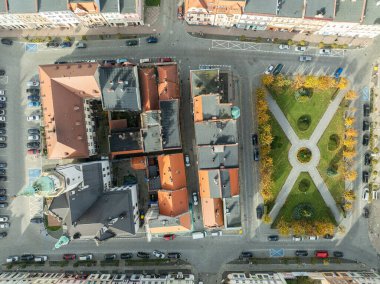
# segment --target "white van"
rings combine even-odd
[[[192,238],[195,239],[200,239],[205,237],[205,233],[203,232],[193,232],[192,234]]]
[[[19,261],[19,256],[9,256],[6,260],[7,263],[10,263]]]
[[[48,260],[48,257],[46,256],[36,256],[34,259],[35,262],[44,262]]]
[[[80,261],[92,260],[93,259],[93,255],[91,254],[83,254],[85,255],[80,255],[79,258]]]

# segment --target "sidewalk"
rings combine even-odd
[[[317,45],[321,42],[328,44],[336,44],[341,45],[346,44],[352,47],[364,47],[370,45],[373,41],[373,39],[358,38],[344,37],[330,36],[326,36],[302,33],[281,32],[275,31],[258,31],[248,30],[233,28],[223,28],[221,27],[185,25],[185,28],[187,32],[194,35],[198,34],[202,36],[206,35],[206,37],[212,36],[216,36],[216,38],[223,39],[222,37],[227,40],[239,40],[240,36],[244,36],[247,38],[262,38],[263,40],[268,39],[276,39],[284,41],[291,39],[296,42],[303,40],[313,44]]]

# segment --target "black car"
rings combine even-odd
[[[181,253],[175,252],[171,252],[167,254],[167,257],[173,259],[180,259],[181,257]]]
[[[147,44],[148,43],[157,43],[158,41],[159,40],[155,37],[152,36],[146,39]]]
[[[368,146],[369,142],[369,136],[370,135],[367,134],[363,135],[362,145],[364,146]]]
[[[262,219],[264,213],[264,209],[262,204],[261,204],[257,206],[256,211],[257,217],[258,219]]]
[[[277,235],[272,235],[268,236],[267,240],[268,238],[268,241],[278,241],[279,240],[279,236]]]
[[[255,147],[258,143],[258,135],[257,134],[253,134],[252,137],[252,143]]]
[[[49,48],[58,48],[59,47],[59,43],[54,41],[51,41],[49,42],[45,45]]]
[[[27,94],[28,93],[35,94],[39,94],[39,89],[33,88],[28,88],[30,89],[26,89]]]
[[[368,208],[364,208],[363,212],[364,218],[369,218],[369,213],[370,213]]]
[[[142,258],[146,258],[146,259],[150,258],[150,254],[148,253],[142,252],[138,252],[137,255],[137,257]]]
[[[241,258],[252,258],[253,257],[253,253],[252,252],[244,251],[241,253]]]
[[[274,74],[275,76],[279,74],[280,74],[280,73],[284,66],[283,64],[278,64],[275,68],[273,72],[273,76]]]
[[[39,101],[40,100],[40,96],[35,94],[31,95],[30,94],[27,98],[29,99],[27,100],[34,101]]]
[[[370,153],[366,153],[364,157],[364,165],[370,165],[371,161],[371,154]]]
[[[35,128],[30,128],[32,129],[28,129],[28,134],[32,134],[31,135],[35,134],[39,135],[40,134],[40,130]]]
[[[363,121],[363,125],[362,130],[365,131],[369,130],[370,126],[370,125],[369,121],[365,121],[367,120]]]
[[[0,162],[0,169],[8,168],[7,167],[7,163],[5,162]]]
[[[0,188],[0,194],[5,195],[6,193],[6,189],[2,188]]]
[[[6,202],[0,202],[0,208],[4,208],[8,207],[8,203]]]
[[[0,109],[2,109],[6,108],[6,103],[4,102],[0,102]]]
[[[7,181],[7,177],[5,176],[0,176],[0,181]]]
[[[295,253],[296,256],[301,256],[305,257],[308,256],[308,252],[305,250],[296,250]]]
[[[253,157],[254,155],[254,160],[257,161],[259,161],[259,150],[260,149],[256,148],[254,149],[254,153]]]
[[[334,251],[333,253],[334,257],[340,258],[344,256],[343,252],[339,251]]]
[[[6,201],[7,200],[7,196],[5,195],[0,195],[0,201]]]
[[[30,254],[23,254],[25,255],[21,255],[21,261],[32,261],[34,259],[34,255]]]
[[[368,117],[370,113],[370,106],[368,104],[364,104],[363,107],[363,113],[364,117]]]
[[[1,69],[0,70],[0,76],[4,76],[6,74],[5,70]]]
[[[362,174],[362,182],[364,183],[368,183],[369,175],[370,174],[366,171],[363,171]]]
[[[328,234],[324,235],[323,239],[324,238],[325,239],[333,239],[333,235]]]
[[[5,135],[6,133],[6,129],[0,129],[0,135]]]
[[[131,253],[121,253],[120,256],[121,259],[131,259],[133,256],[133,254]]]
[[[5,143],[0,143],[0,148],[6,148],[7,146],[7,144]]]
[[[37,224],[43,223],[43,218],[41,217],[35,217],[29,220],[31,221],[29,222]]]
[[[30,149],[35,149],[40,147],[40,143],[38,142],[28,142],[27,144],[27,148]]]
[[[0,128],[3,129],[6,127],[6,123],[4,122],[0,122]]]
[[[9,39],[3,38],[2,40],[1,38],[1,43],[7,45],[12,45],[13,43],[13,41]]]
[[[134,46],[138,45],[138,40],[127,40],[126,43],[127,46]]]
[[[5,232],[1,232],[0,235],[0,239],[5,238],[7,235],[7,233]]]
[[[104,257],[104,259],[109,261],[112,260],[116,260],[117,259],[117,255],[115,254],[106,254]]]
[[[0,169],[0,175],[6,175],[6,170],[4,169]]]

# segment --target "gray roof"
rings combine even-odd
[[[191,73],[191,85],[192,95],[195,96],[205,94],[214,93],[218,93],[219,91],[219,69],[208,69],[206,70],[192,70]]]
[[[134,150],[142,150],[142,141],[140,129],[136,128],[134,129],[127,129],[123,131],[112,132],[109,136],[109,141],[110,151],[113,152],[131,151]]]
[[[134,0],[120,0],[120,13],[136,13],[136,1]]]
[[[0,13],[4,13],[8,12],[7,10],[6,1],[8,0],[0,0]]]
[[[66,11],[68,10],[67,3],[66,1],[58,0],[37,0],[38,2],[38,12],[42,12],[59,11]]]
[[[225,197],[224,202],[225,208],[229,208],[229,214],[225,214],[225,224],[227,228],[231,228],[233,227],[237,228],[241,227],[241,222],[240,201],[240,197],[238,196],[234,196],[236,197],[226,198]]]
[[[225,198],[231,197],[231,193],[230,178],[229,171],[224,170],[220,170],[220,179],[221,183],[222,197]]]
[[[277,0],[248,0],[245,7],[244,12],[246,13],[263,14],[267,14],[276,15],[277,4]]]
[[[161,151],[163,150],[162,146],[161,131],[161,125],[150,125],[146,128],[141,129],[142,136],[144,149],[144,152],[154,152]]]
[[[238,144],[231,144],[233,145],[228,145],[210,146],[212,145],[202,146],[198,147],[198,164],[200,169],[207,169],[224,167],[227,168],[233,168],[238,167]]]
[[[97,73],[98,80],[102,93],[102,102],[104,110],[120,110],[141,111],[141,103],[139,87],[137,76],[137,67],[123,66],[125,67],[99,67]]]
[[[100,7],[100,11],[103,12],[107,13],[108,12],[112,13],[113,12],[119,12],[119,0],[101,0],[99,1]]]
[[[227,120],[225,121],[207,121],[199,122],[195,123],[195,131],[196,141],[197,145],[215,145],[234,144],[238,142],[236,120]]]
[[[278,16],[287,17],[298,18],[302,18],[303,14],[304,6],[304,0],[293,0],[289,1],[282,1],[282,2],[279,7],[279,11]]]
[[[307,0],[306,3],[305,17],[317,18],[324,19],[333,19],[334,17],[335,0]]]
[[[364,4],[365,0],[347,1],[341,1],[337,0],[336,10],[335,21],[350,22],[355,22],[359,23],[360,22]]]
[[[161,119],[162,131],[163,149],[174,148],[181,148],[181,142],[179,122],[179,100],[167,100],[165,101],[160,101]]]
[[[221,194],[220,177],[220,173],[219,169],[214,169],[216,170],[209,170],[208,173],[209,184],[210,194],[210,198],[221,198]]]
[[[217,119],[224,119],[231,118],[231,105],[227,104],[220,104],[219,101],[220,95],[218,94],[215,94],[211,95],[203,95],[202,98],[202,106],[203,120]]]
[[[53,211],[52,212],[58,216],[63,220],[65,219],[69,211],[69,206],[67,196],[66,194],[63,194],[53,199],[49,207],[49,210]]]
[[[33,13],[37,12],[37,10],[36,1],[32,0],[27,1],[23,0],[10,0],[12,1],[8,1],[9,7],[9,12],[12,13]]]
[[[364,24],[371,25],[375,24],[379,25],[380,23],[380,5],[377,5],[378,1],[379,0],[367,0],[365,12],[365,17],[363,23]]]

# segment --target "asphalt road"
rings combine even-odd
[[[88,42],[88,48],[83,50],[67,49],[48,50],[43,48],[36,53],[26,53],[24,43],[15,43],[12,47],[0,46],[0,67],[4,67],[9,75],[9,81],[7,85],[9,105],[7,111],[8,148],[0,151],[0,156],[8,162],[9,182],[4,183],[11,195],[18,193],[27,181],[27,168],[39,166],[38,159],[25,158],[26,131],[27,125],[25,117],[29,112],[25,107],[26,102],[24,90],[25,82],[37,73],[37,65],[53,63],[57,60],[70,61],[89,59],[128,58],[133,61],[141,58],[162,57],[173,57],[180,65],[181,88],[182,92],[181,103],[182,110],[181,123],[184,152],[189,154],[194,167],[194,129],[190,109],[189,71],[203,65],[230,65],[236,80],[237,88],[236,101],[241,110],[241,116],[239,120],[239,142],[241,197],[243,205],[242,213],[244,236],[224,236],[220,238],[208,238],[201,240],[192,240],[186,237],[179,237],[173,241],[153,240],[150,244],[144,239],[110,240],[98,246],[93,241],[75,241],[57,251],[52,250],[55,240],[45,236],[38,225],[30,225],[29,200],[25,197],[18,197],[11,203],[10,210],[4,211],[11,215],[11,225],[8,238],[1,240],[0,260],[11,254],[33,253],[53,255],[58,259],[64,252],[93,252],[97,253],[161,249],[165,251],[178,251],[183,253],[183,257],[191,262],[198,273],[216,273],[223,270],[223,264],[237,257],[242,250],[252,250],[259,256],[268,254],[268,248],[286,248],[285,253],[291,255],[295,249],[319,249],[340,250],[345,252],[346,257],[364,262],[370,267],[378,268],[378,258],[368,239],[368,224],[358,213],[353,214],[352,225],[344,239],[333,241],[321,240],[295,243],[287,239],[272,243],[266,242],[267,228],[256,220],[254,209],[260,200],[258,190],[259,178],[257,172],[257,164],[253,162],[252,153],[251,134],[257,131],[254,111],[251,106],[255,104],[255,98],[251,95],[259,84],[259,77],[269,64],[284,63],[284,74],[332,74],[339,65],[345,68],[343,75],[353,82],[355,89],[364,86],[369,80],[367,75],[376,47],[370,47],[368,51],[348,51],[344,57],[315,57],[311,63],[299,63],[297,54],[276,52],[276,48],[270,45],[262,46],[262,51],[246,51],[230,49],[213,49],[212,40],[195,38],[185,33],[182,24],[174,20],[175,12],[172,8],[168,9],[161,20],[167,28],[159,37],[159,43],[150,46],[142,39],[139,47],[126,47],[122,40]],[[190,193],[198,188],[195,167],[188,172],[188,185]],[[198,221],[196,228],[202,226]],[[267,47],[271,52],[264,52]]]

